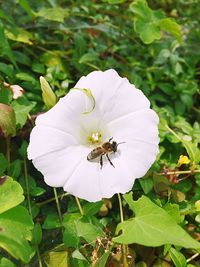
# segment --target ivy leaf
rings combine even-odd
[[[176,22],[169,18],[164,18],[166,19],[161,19],[159,23],[161,29],[162,29],[169,32],[173,35],[174,35],[180,44],[182,41],[181,27]]]
[[[15,112],[16,118],[16,123],[19,128],[22,128],[26,122],[29,112],[32,110],[35,105],[36,104],[29,101],[24,97],[23,96],[12,102],[12,106]]]
[[[117,226],[117,234],[122,230],[122,234],[114,238],[114,242],[122,243],[127,244],[135,243],[147,246],[151,246],[153,247],[160,246],[166,244],[171,244],[183,247],[188,248],[200,249],[200,244],[190,236],[187,232],[183,230],[171,216],[164,210],[155,204],[148,198],[146,196],[142,196],[139,200],[135,201],[132,200],[132,193],[124,195],[124,198],[128,204],[131,210],[135,213],[135,217],[129,220],[125,221],[121,223]]]
[[[186,267],[187,265],[186,259],[185,259],[184,255],[180,252],[173,248],[170,248],[169,252],[170,256],[176,267]]]
[[[83,238],[89,243],[93,242],[96,238],[97,236],[101,236],[103,235],[103,231],[100,226],[96,222],[94,217],[90,216],[86,216],[80,217],[80,215],[78,214],[68,214],[64,216],[63,224],[65,228],[64,237],[64,242],[66,246],[73,247],[77,247],[79,243],[80,238]]]
[[[136,32],[140,35],[141,40],[146,44],[150,44],[151,43],[155,40],[159,40],[161,37],[161,30],[164,30],[169,32],[175,36],[180,43],[182,41],[180,27],[176,22],[169,18],[165,18],[165,17],[162,11],[155,11],[150,8],[147,3],[146,0],[137,0],[133,2],[132,2],[130,6],[130,10],[135,14],[134,24],[134,28]]]
[[[7,177],[5,178],[1,178],[0,181],[0,204],[1,202],[0,209],[0,214],[16,206],[21,203],[24,199],[23,192],[23,190],[20,184],[12,179],[11,177]]]
[[[33,228],[33,224],[28,212],[25,208],[21,206],[17,206],[17,207],[11,209],[5,212],[0,214],[0,247],[7,251],[10,254],[15,258],[20,260],[24,262],[24,263],[28,263],[34,254],[34,252],[33,248],[29,245],[28,241],[32,240],[31,239],[31,231]]]

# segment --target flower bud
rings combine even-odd
[[[57,102],[56,100],[56,96],[52,90],[48,83],[44,78],[44,77],[41,76],[40,78],[40,82],[42,91],[42,97],[45,104],[48,109],[52,108],[56,103]]]
[[[0,135],[5,137],[9,137],[17,135],[16,134],[16,120],[15,113],[12,107],[2,103],[0,103]]]

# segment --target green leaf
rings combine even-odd
[[[39,245],[42,239],[42,229],[40,224],[38,223],[37,222],[34,226],[32,234],[33,236],[32,241],[31,243],[35,245]]]
[[[31,18],[34,14],[34,13],[31,8],[27,0],[18,0],[18,2],[20,5],[29,15]]]
[[[104,267],[105,266],[110,255],[111,251],[110,250],[106,252],[102,255],[94,266],[95,267]]]
[[[12,28],[5,30],[5,34],[7,38],[14,41],[23,43],[31,45],[34,43],[30,40],[32,39],[33,39],[33,38],[32,34],[24,29],[20,28],[12,27]]]
[[[0,20],[0,54],[8,57],[8,58],[17,69],[18,69],[15,59],[15,58],[11,49],[8,41],[5,35],[4,31],[4,27],[1,22]]]
[[[99,212],[99,211],[103,204],[103,201],[99,201],[94,203],[89,203],[88,201],[88,203],[84,205],[83,210],[85,215],[88,216],[86,215],[90,216],[94,215]]]
[[[8,88],[2,86],[2,88],[0,88],[0,103],[6,104],[9,105],[12,100],[13,94]]]
[[[89,217],[84,216],[84,217],[77,221],[76,224],[77,233],[79,237],[82,237],[89,243],[93,242],[96,238],[96,237],[104,235],[103,234],[103,230],[92,222]]]
[[[7,76],[11,78],[12,78],[14,74],[13,73],[13,67],[14,66],[10,65],[0,62],[0,71],[6,75]]]
[[[74,252],[73,250],[72,257],[79,260],[89,262],[87,260],[79,250],[75,250]]]
[[[187,266],[187,262],[186,259],[182,253],[173,248],[170,248],[169,253],[172,260],[176,267],[185,267]]]
[[[167,203],[164,207],[163,205],[163,209],[174,219],[175,222],[179,224],[180,223],[184,220],[183,219],[180,214],[179,207],[179,205],[170,203]]]
[[[19,149],[19,153],[22,158],[25,159],[27,158],[27,151],[28,143],[25,139],[22,143],[21,147]]]
[[[35,84],[36,80],[34,79],[35,78],[30,75],[30,74],[23,72],[18,73],[16,74],[16,78],[20,80],[30,82],[34,84]]]
[[[85,216],[81,217],[80,214],[68,214],[64,216],[63,224],[65,228],[64,239],[64,243],[68,246],[78,247],[80,237],[84,238],[88,243],[89,243],[93,242],[96,238],[97,236],[101,236],[104,234],[102,228],[93,221],[94,217]]]
[[[68,262],[68,252],[66,251],[61,251],[57,252],[50,252],[48,255],[46,261],[45,259],[45,263],[47,264],[47,267],[69,267]]]
[[[173,35],[174,35],[180,44],[182,41],[182,39],[181,28],[179,24],[178,24],[173,20],[169,18],[164,18],[166,19],[161,19],[159,23],[159,24],[161,28],[162,29],[169,32]]]
[[[159,40],[161,37],[159,22],[159,18],[163,18],[163,13],[154,11],[149,8],[147,2],[144,0],[137,0],[131,3],[130,7],[131,11],[135,14],[134,27],[136,32],[139,33],[141,40],[146,44],[152,43],[155,40]]]
[[[19,128],[22,128],[24,125],[26,123],[29,112],[32,110],[35,105],[36,104],[29,101],[24,97],[23,96],[12,102],[12,106],[15,112],[16,116],[16,123]]]
[[[123,3],[127,0],[104,0],[104,2],[107,2],[109,4],[118,4]]]
[[[3,267],[18,267],[8,259],[6,258],[2,258],[0,261],[0,266]]]
[[[5,137],[11,137],[16,135],[16,115],[12,107],[8,105],[1,103],[0,104],[0,135],[2,135]]]
[[[141,39],[145,44],[149,44],[153,42],[155,40],[159,40],[161,37],[161,30],[164,29],[164,30],[169,32],[176,37],[180,43],[182,39],[181,35],[180,26],[173,20],[169,18],[165,18],[163,12],[159,11],[155,11],[151,9],[148,5],[146,0],[137,0],[133,2],[132,2],[130,6],[130,10],[135,14],[134,21],[134,27],[135,31],[139,34]]]
[[[16,160],[11,163],[10,162],[8,173],[9,176],[16,178],[18,178],[21,173],[21,161],[18,159],[16,159]]]
[[[139,179],[139,182],[145,194],[148,194],[153,188],[153,180],[150,178],[142,178],[144,179]]]
[[[58,7],[54,7],[52,8],[44,8],[39,11],[40,12],[35,13],[36,16],[41,17],[48,20],[56,21],[62,23],[63,23],[65,18],[68,17],[69,13],[67,9],[66,8]]]
[[[128,204],[131,210],[135,213],[135,217],[127,221],[120,223],[117,227],[117,234],[122,230],[122,234],[114,238],[114,242],[122,243],[127,244],[137,243],[142,245],[155,247],[160,246],[166,244],[172,244],[183,247],[188,248],[193,248],[200,249],[200,244],[190,236],[187,232],[183,230],[169,214],[164,210],[155,204],[148,198],[146,196],[142,196],[139,200],[135,201],[132,200],[132,193],[124,195],[124,198]]]
[[[0,178],[0,204],[1,202],[0,209],[0,214],[16,206],[21,203],[24,199],[23,192],[23,190],[20,184],[12,179],[11,177],[8,177],[4,178]]]
[[[52,214],[48,214],[46,218],[42,227],[44,229],[50,229],[57,228],[61,227],[61,226],[58,215],[55,213],[50,213]]]
[[[34,250],[31,247],[28,242],[29,241],[31,240],[31,231],[33,228],[33,224],[28,212],[25,208],[21,206],[17,206],[17,207],[11,209],[5,212],[0,214],[0,247],[5,250],[15,258],[20,260],[24,262],[24,263],[28,263],[34,254]]]
[[[8,160],[5,158],[4,154],[0,153],[0,176],[2,176],[7,168],[9,164]]]
[[[200,161],[200,151],[197,145],[198,144],[192,143],[194,142],[183,140],[182,138],[182,143],[186,150],[188,154],[191,161],[195,163],[199,163]]]
[[[64,219],[63,223],[65,227],[65,230],[63,236],[63,240],[64,244],[68,247],[71,247],[78,248],[79,242],[80,242],[80,238],[77,234],[76,226],[76,222],[77,218],[79,218],[80,215],[74,214],[68,214],[68,215],[64,217]]]

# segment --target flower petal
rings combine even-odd
[[[91,91],[95,99],[98,100],[96,106],[100,109],[104,119],[107,121],[109,121],[129,113],[145,108],[149,108],[150,104],[149,100],[145,96],[140,90],[136,89],[134,85],[130,84],[126,78],[121,78],[115,70],[111,69],[103,72],[101,71],[95,71],[81,78],[75,86],[75,87],[80,88],[89,88]]]
[[[118,156],[116,155],[110,156],[110,158],[115,167],[111,166],[109,162],[104,158],[104,164],[102,168],[99,172],[100,172],[100,182],[102,193],[102,197],[106,198],[110,198],[111,197],[116,193],[125,193],[131,190],[132,187],[135,179],[134,174],[131,168],[130,169],[131,166],[127,164],[126,159],[123,154],[123,158],[118,152]]]
[[[78,166],[84,157],[86,160],[88,154],[90,150],[87,148],[83,146],[68,146],[68,147],[64,149],[51,152],[35,159],[33,161],[34,166],[43,174],[46,183],[49,185],[53,187],[63,187],[66,182],[71,176]],[[80,176],[82,174],[79,174],[79,178]]]
[[[66,183],[65,182],[64,189],[65,191],[70,193],[75,196],[79,197],[91,202],[95,202],[100,200],[102,199],[102,195],[101,190],[99,179],[99,172],[100,166],[98,163],[94,162],[89,162],[86,157],[82,159],[82,160]]]
[[[110,130],[112,135],[117,142],[129,142],[129,140],[135,140],[142,141],[146,143],[151,143],[157,145],[158,145],[159,141],[158,132],[158,127],[157,127],[159,120],[157,115],[153,110],[149,109],[145,109],[135,112],[131,113],[116,119],[108,123],[108,127]]]
[[[74,145],[78,144],[76,140],[72,135],[58,129],[46,126],[39,125],[35,127],[34,127],[31,133],[30,138],[30,142],[28,148],[28,158],[31,159],[42,156],[42,155],[58,150],[63,149],[70,145]]]
[[[51,109],[47,112],[43,114],[38,116],[36,120],[36,125],[40,125],[52,127],[65,132],[74,135],[78,140],[79,138],[80,127],[78,123],[80,115],[84,112],[86,111],[85,106],[85,95],[79,91],[73,90],[71,90],[65,97],[61,98],[57,104]]]

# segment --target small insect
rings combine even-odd
[[[107,158],[110,164],[114,167],[115,167],[109,157],[109,154],[115,153],[119,144],[125,143],[126,142],[117,143],[116,141],[112,141],[113,137],[111,138],[110,138],[108,142],[103,143],[102,146],[100,146],[94,149],[88,154],[87,159],[88,161],[92,161],[92,160],[97,158],[100,157],[100,163],[101,169],[103,166],[103,156],[105,155]]]

